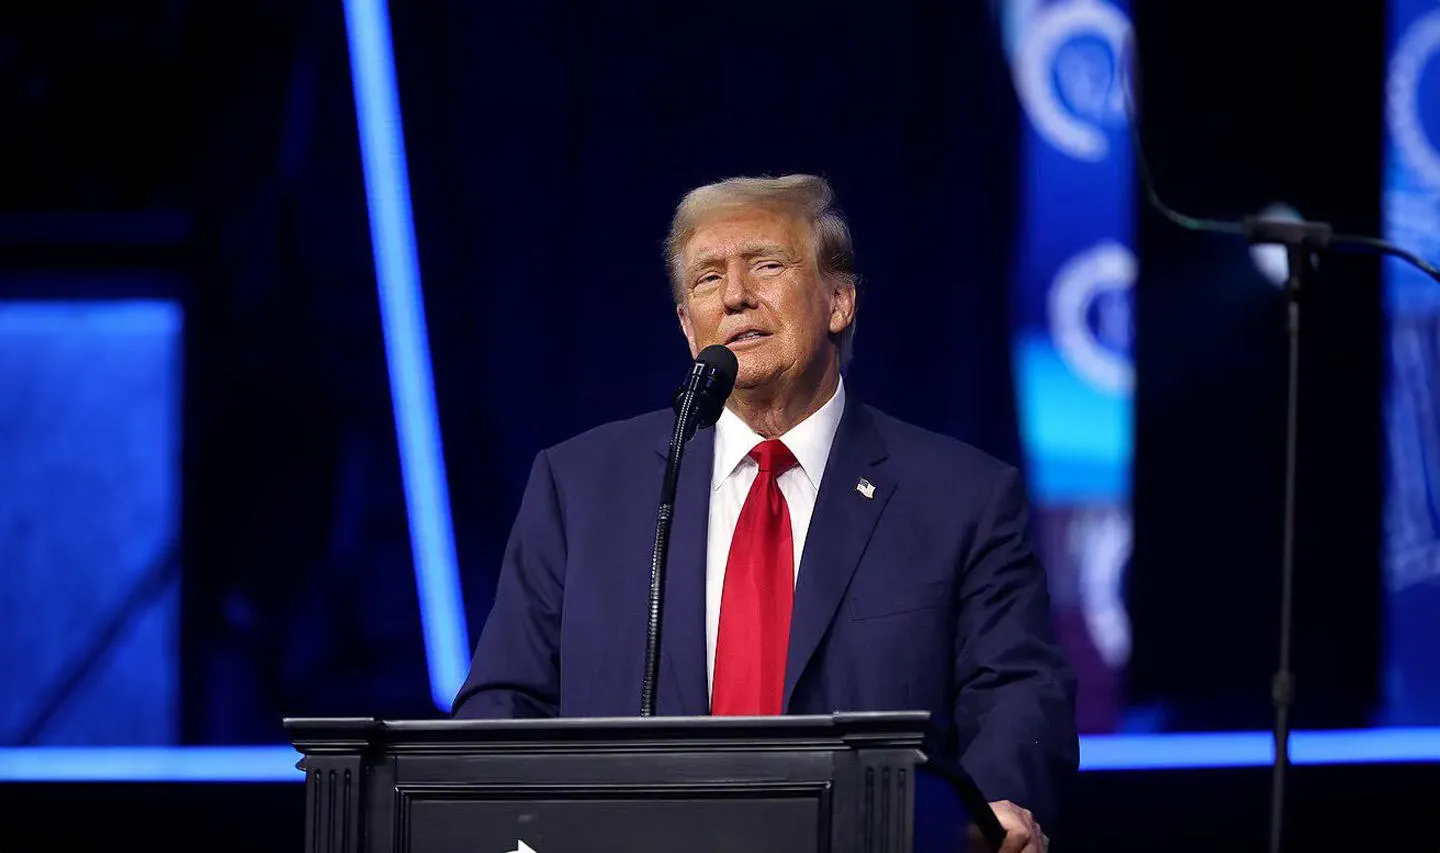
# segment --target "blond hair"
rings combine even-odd
[[[683,248],[707,214],[721,207],[757,207],[785,211],[807,222],[815,242],[815,255],[821,279],[846,284],[858,290],[859,279],[855,269],[854,254],[849,227],[834,202],[834,194],[827,181],[814,175],[792,174],[779,177],[736,177],[699,187],[688,192],[677,206],[664,246],[665,261],[674,299],[679,305],[684,295],[681,255]],[[839,336],[841,366],[849,361],[855,326],[854,318]]]

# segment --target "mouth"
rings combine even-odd
[[[762,340],[770,336],[771,333],[756,329],[743,329],[729,337],[725,342],[726,347],[742,346]]]

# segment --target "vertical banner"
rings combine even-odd
[[[1106,0],[1004,0],[1002,26],[1014,82],[1025,119],[1021,216],[1013,293],[1013,337],[1019,417],[1040,549],[1049,569],[1058,630],[1080,676],[1079,723],[1083,732],[1109,732],[1120,728],[1123,672],[1131,650],[1129,624],[1121,592],[1131,544],[1130,467],[1132,452],[1132,292],[1138,268],[1133,246],[1132,161],[1125,115],[1123,60],[1132,30],[1125,3]]]
[[[1440,725],[1440,680],[1435,677],[1436,655],[1440,645],[1440,286],[1416,269],[1396,259],[1386,259],[1384,269],[1389,332],[1387,343],[1387,385],[1385,397],[1386,477],[1383,560],[1387,587],[1387,661],[1383,725]],[[1387,40],[1384,230],[1386,239],[1432,260],[1440,256],[1440,3],[1435,0],[1390,0]]]

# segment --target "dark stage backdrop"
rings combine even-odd
[[[380,318],[342,2],[260,0],[246,3],[157,2],[92,9],[83,28],[58,8],[32,4],[0,33],[0,82],[17,107],[0,131],[0,160],[35,165],[0,187],[6,412],[30,413],[1,437],[29,461],[0,488],[0,544],[25,548],[25,582],[6,585],[4,648],[26,663],[0,718],[3,743],[283,743],[283,715],[434,716]],[[957,436],[1023,468],[1012,361],[1017,305],[1015,275],[1047,218],[1020,203],[1039,185],[1068,222],[1082,222],[1094,202],[1037,166],[996,23],[983,4],[538,4],[390,3],[419,255],[470,638],[486,617],[504,542],[535,452],[593,425],[664,406],[689,359],[668,296],[660,246],[672,208],[687,188],[731,175],[808,171],[829,177],[852,220],[863,283],[851,390],[899,417]],[[1284,340],[1279,298],[1239,244],[1184,234],[1138,209],[1133,558],[1125,574],[1133,653],[1101,720],[1128,731],[1265,726],[1275,639]],[[1133,4],[1144,62],[1145,143],[1168,199],[1194,212],[1237,216],[1278,200],[1357,232],[1378,231],[1381,10],[1361,19],[1274,0],[1268,15],[1230,0],[1223,4]],[[1379,622],[1380,315],[1376,266],[1363,258],[1328,261],[1307,311],[1298,644],[1302,725],[1364,725],[1376,706]],[[1112,60],[1092,37],[1066,50],[1050,81],[1081,105],[1113,107],[1100,82]],[[1007,6],[1034,13],[1075,8],[1059,1]],[[115,300],[144,297],[138,312],[111,316]],[[1041,544],[1059,554],[1074,544],[1055,534]],[[36,310],[29,302],[100,303]],[[99,58],[126,70],[96,76]],[[65,413],[63,431],[36,414]]]
[[[854,394],[905,419],[958,436],[1018,465],[1006,310],[1016,205],[1018,114],[995,28],[983,6],[829,8],[811,4],[684,5],[393,3],[391,12],[421,267],[457,544],[472,640],[487,613],[505,539],[535,452],[596,424],[665,406],[689,359],[669,298],[660,246],[674,205],[689,187],[730,175],[805,171],[828,177],[852,222],[863,283],[855,359],[846,379]],[[197,294],[187,527],[193,566],[187,625],[188,736],[201,741],[277,740],[279,714],[431,715],[380,333],[338,4],[271,5],[212,14],[214,92],[204,211],[206,293]],[[238,50],[242,32],[271,45],[279,56]]]
[[[690,359],[669,296],[660,248],[673,207],[688,188],[732,175],[807,172],[828,177],[850,217],[863,281],[855,359],[846,379],[853,394],[906,419],[962,437],[1017,462],[1006,314],[1011,231],[1015,215],[1017,114],[995,32],[980,4],[826,7],[804,4],[553,4],[448,2],[392,8],[439,402],[472,626],[484,620],[510,519],[535,451],[599,423],[666,406]]]

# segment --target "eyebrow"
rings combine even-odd
[[[788,260],[793,260],[796,256],[794,252],[782,244],[770,242],[747,242],[738,247],[739,256],[746,259],[769,255],[780,256]],[[723,253],[717,252],[708,252],[699,256],[687,266],[687,271],[694,271],[721,261],[725,257]]]

